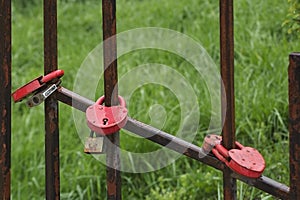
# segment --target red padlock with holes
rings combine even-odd
[[[124,99],[120,96],[118,97],[120,104],[120,105],[115,106],[107,107],[103,105],[105,97],[103,96],[97,100],[95,104],[87,108],[86,113],[87,124],[89,128],[97,134],[104,135],[109,135],[114,133],[118,131],[123,127],[124,127],[127,121],[127,116],[128,112],[126,108],[126,104]]]
[[[19,88],[14,92],[13,91],[12,95],[14,102],[18,102],[21,101],[28,96],[37,91],[38,91],[44,87],[46,83],[51,81],[52,80],[57,79],[63,76],[64,75],[64,71],[62,70],[58,70],[51,72],[48,74],[47,75],[38,77],[31,81],[25,85]]]
[[[257,178],[261,176],[265,168],[265,161],[261,154],[255,149],[251,147],[244,147],[243,145],[236,141],[235,144],[237,148],[235,149],[228,150],[221,145],[222,137],[217,135],[207,135],[205,141],[205,146],[209,147],[214,146],[211,151],[216,157],[227,165],[231,169],[237,173],[247,177],[253,178]],[[215,144],[211,144],[211,142],[214,143]]]

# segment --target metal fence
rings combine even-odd
[[[169,134],[133,119],[129,118],[124,128],[129,131],[156,143],[171,149],[191,158],[213,167],[223,172],[224,200],[236,199],[236,181],[237,179],[279,198],[295,200],[300,198],[300,72],[300,53],[290,53],[289,76],[289,119],[290,161],[290,187],[264,176],[255,179],[246,177],[233,172],[223,163],[215,157],[209,154],[202,157],[198,157],[202,152],[201,148]],[[0,138],[0,199],[10,199],[11,161],[11,0],[0,0],[0,112],[1,133]],[[46,184],[46,199],[60,199],[59,150],[58,101],[62,102],[84,112],[94,102],[79,95],[61,86],[58,91],[45,100],[45,132]],[[226,108],[226,113],[222,113],[225,120],[222,133],[224,146],[228,149],[235,148],[235,121],[234,88],[234,50],[233,27],[233,0],[220,0],[220,23],[221,75],[224,85],[222,100],[222,108]],[[44,73],[46,74],[57,69],[57,0],[44,0]],[[118,104],[118,90],[116,90],[118,82],[117,77],[116,40],[112,39],[104,47],[104,82],[105,102],[106,106],[112,106]],[[120,163],[120,154],[114,145],[109,145],[106,155],[107,168],[107,199],[121,199],[121,174],[118,170]],[[103,40],[107,39],[116,34],[116,0],[102,0],[103,26]],[[106,137],[114,144],[119,146],[119,133],[118,132]]]

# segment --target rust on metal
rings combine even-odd
[[[251,186],[253,186],[261,190],[274,196],[275,197],[286,200],[289,199],[289,192],[290,188],[287,186],[272,179],[265,176],[261,176],[260,178],[256,179],[248,178],[244,176],[242,176],[236,173],[233,173],[232,176],[233,177]]]
[[[10,97],[11,89],[11,0],[1,0],[0,3],[0,98],[0,122],[1,126],[0,133],[0,199],[6,200],[10,199],[11,181],[11,95]]]
[[[289,140],[290,144],[289,148],[290,158],[290,199],[300,199],[300,53],[292,53],[289,57],[289,67],[288,71],[289,83]]]
[[[144,138],[171,149],[188,157],[199,161],[205,164],[215,168],[224,172],[226,165],[214,157],[209,154],[201,156],[198,156],[203,154],[203,149],[197,146],[187,142],[170,134],[164,132],[155,128],[133,119],[129,117],[126,126],[123,128]],[[232,172],[231,176],[259,189],[281,199],[288,199],[289,193],[289,187],[281,183],[275,181],[267,177],[263,176],[257,179],[249,178]],[[83,112],[85,112],[87,107],[96,103],[71,91],[65,88],[61,87],[57,93],[58,100]]]
[[[59,132],[58,109],[58,102],[55,94],[54,94],[45,100],[45,132],[46,130],[45,139],[45,148],[46,170],[46,199],[60,199],[60,187],[59,164]],[[57,70],[57,0],[44,0],[44,71],[45,75],[53,71]]]
[[[105,106],[113,106],[118,105],[118,87],[117,60],[117,56],[116,31],[116,0],[102,0],[102,10],[103,32],[103,38],[104,42],[103,44],[104,66],[104,86]],[[121,199],[121,184],[120,163],[120,153],[117,147],[120,145],[119,136],[119,131],[105,137],[111,142],[106,142],[106,161],[107,169],[106,167],[107,177],[107,199],[115,200],[116,199]]]
[[[223,138],[222,143],[226,149],[231,149],[235,147],[235,115],[234,92],[234,47],[233,24],[233,0],[220,0],[220,48],[221,70],[221,76],[224,86],[221,91],[222,105],[222,120],[224,125],[223,127],[222,134]],[[226,169],[223,174],[223,192],[225,200],[231,200],[236,199],[236,180],[231,177],[231,171]]]

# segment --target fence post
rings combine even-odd
[[[290,199],[293,200],[300,199],[300,164],[299,166],[300,160],[300,53],[291,53],[289,56],[289,67],[288,71],[289,83],[289,138],[290,168]]]
[[[233,24],[233,0],[220,0],[220,33],[221,67],[221,77],[225,87],[221,89],[222,101],[222,122],[224,122],[224,126],[222,132],[223,139],[222,140],[224,147],[228,149],[234,148],[235,144],[235,119],[234,84],[234,47]],[[223,173],[223,178],[224,200],[232,200],[236,199],[236,179],[231,177],[231,171],[225,169]]]
[[[44,106],[45,114],[45,148],[46,170],[46,199],[60,199],[60,187],[59,164],[59,134],[58,107],[58,103],[55,93],[45,100],[45,108]],[[46,74],[57,69],[57,0],[44,0],[44,73]]]
[[[10,194],[11,164],[11,95],[10,97],[11,91],[11,0],[1,0],[0,3],[0,122],[1,126],[0,131],[0,200],[6,200],[10,199]]]
[[[102,9],[103,31],[103,37],[104,43],[103,47],[104,63],[104,83],[105,105],[110,106],[118,105],[118,85],[117,62],[117,56],[116,31],[116,0],[102,0]],[[117,147],[119,146],[119,132],[114,133],[114,134],[107,136],[106,149],[106,161],[107,169],[106,167],[107,177],[107,199],[112,200],[121,199],[121,185],[120,162],[120,153]]]

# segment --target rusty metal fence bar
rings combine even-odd
[[[300,199],[300,53],[292,53],[289,57],[289,63],[290,61],[288,73],[289,79],[289,136],[290,168],[290,200],[296,199]]]
[[[225,164],[209,154],[204,157],[200,156],[203,152],[201,148],[197,146],[187,142],[181,139],[169,134],[150,126],[136,120],[129,118],[127,123],[124,129],[136,134],[144,138],[171,149],[184,155],[188,157],[199,161],[205,164],[215,168],[222,171],[228,167]],[[272,195],[279,198],[284,199],[289,199],[289,187],[281,183],[275,181],[265,176],[255,179],[248,178],[235,173],[234,172],[231,176]],[[87,108],[95,103],[94,102],[71,91],[65,88],[60,87],[57,93],[57,97],[59,101],[68,105],[83,112],[85,112]]]
[[[11,0],[1,0],[0,3],[0,122],[1,126],[0,131],[0,191],[0,200],[6,200],[10,199],[11,163],[11,99],[10,95],[11,91],[11,39]]]
[[[221,70],[221,77],[224,84],[224,88],[222,87],[221,95],[222,101],[222,118],[224,124],[222,132],[223,139],[222,140],[223,146],[227,149],[231,149],[235,147],[235,114],[234,81],[234,43],[233,20],[233,0],[220,0],[220,6],[219,4],[220,12],[220,48]],[[223,173],[223,192],[225,200],[232,200],[236,199],[236,180],[230,175],[232,174],[231,170],[225,169]]]
[[[102,6],[103,38],[104,44],[103,42],[104,76],[104,88],[105,102],[104,102],[106,106],[113,106],[118,105],[118,88],[117,59],[117,50],[116,37],[112,37],[116,35],[116,0],[102,0]],[[120,153],[118,148],[117,148],[120,144],[119,138],[119,133],[118,131],[110,135],[106,136],[106,140],[111,142],[106,142],[106,167],[107,179],[107,199],[111,200],[118,199],[122,199],[121,192],[121,184],[120,161]]]
[[[60,194],[59,153],[59,132],[58,109],[58,102],[55,93],[45,100],[44,110],[45,112],[45,146],[46,180],[46,199],[60,199]],[[57,4],[57,0],[44,0],[44,73],[46,74],[57,69]]]

